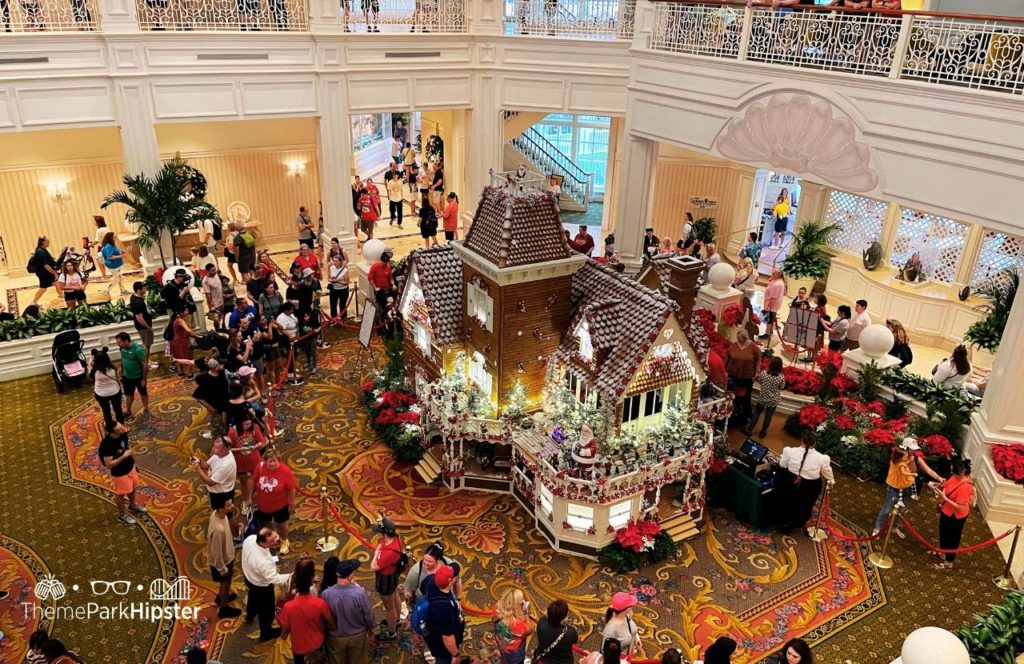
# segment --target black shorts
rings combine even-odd
[[[421,237],[425,239],[427,238],[436,237],[437,231],[437,225],[436,221],[431,223],[424,223],[420,225]]]
[[[385,576],[378,573],[375,576],[375,588],[379,595],[386,597],[394,594],[399,584],[399,577],[398,573]]]
[[[448,241],[454,241],[456,236],[456,232],[454,231],[449,231],[445,230],[444,233],[445,239]]]
[[[123,377],[123,392],[126,397],[132,398],[137,390],[138,394],[144,397],[148,396],[148,391],[146,386],[142,385],[142,378],[133,378]]]
[[[238,261],[238,268],[240,272],[247,273],[253,272],[255,268],[255,257],[250,259],[242,259]]]
[[[786,217],[777,217],[775,221],[774,228],[775,233],[783,233],[788,230],[789,220],[788,216]]]
[[[314,249],[315,238],[311,238],[307,239],[299,238],[298,240],[300,248],[303,244],[304,245],[311,249]]]
[[[237,260],[234,254],[225,249],[223,253],[229,264],[236,264]]]
[[[225,581],[230,581],[233,579],[234,561],[232,561],[227,563],[227,574],[222,574],[215,568],[211,567],[211,577],[213,581],[219,583]]]
[[[63,295],[65,302],[78,301],[86,301],[86,295],[85,291],[75,290],[73,291],[64,291]]]
[[[39,288],[48,288],[53,285],[56,279],[51,273],[43,268],[38,268],[36,274],[38,280]]]
[[[275,512],[269,513],[261,511],[257,509],[255,513],[256,518],[262,525],[268,525],[272,522],[279,524],[287,523],[290,515],[287,506]]]
[[[215,510],[221,508],[226,502],[229,499],[233,500],[235,494],[234,490],[227,492],[219,493],[213,492],[209,492],[209,497],[211,508]]]

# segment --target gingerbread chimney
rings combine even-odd
[[[650,288],[661,291],[678,304],[680,310],[677,314],[680,320],[689,320],[694,308],[698,289],[698,279],[706,264],[702,260],[689,256],[666,256],[652,258],[638,276],[638,282]]]

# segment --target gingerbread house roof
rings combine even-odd
[[[414,270],[429,313],[435,342],[439,345],[446,345],[460,342],[462,335],[463,279],[462,262],[449,244],[440,247],[420,248],[412,251],[407,258],[411,275]]]
[[[557,352],[558,359],[564,362],[575,363],[577,343],[574,333],[583,317],[587,317],[592,343],[597,351],[605,347],[603,352],[596,352],[591,375],[593,386],[605,397],[617,401],[632,381],[652,344],[678,305],[665,295],[641,285],[632,279],[592,260],[588,260],[574,275],[572,285],[573,321]]]
[[[515,267],[568,258],[574,254],[567,243],[554,196],[550,192],[536,190],[512,191],[500,188],[486,187],[483,192],[471,226],[463,243],[465,248],[472,251],[499,268]]]

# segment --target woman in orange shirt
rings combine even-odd
[[[450,242],[456,240],[459,220],[459,200],[456,193],[450,192],[446,198],[446,204],[442,212],[443,226],[446,241]]]
[[[939,549],[955,549],[959,548],[965,523],[974,497],[974,486],[971,477],[971,461],[966,459],[957,459],[952,462],[952,475],[942,483],[934,483],[930,485],[938,496],[940,513],[939,524]],[[945,570],[952,569],[956,554],[949,553],[945,554],[937,554],[943,561],[935,564],[936,569]]]

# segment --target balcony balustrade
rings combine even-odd
[[[6,33],[93,31],[97,28],[94,0],[0,0],[0,15]]]
[[[920,81],[1017,94],[1024,93],[1024,20],[980,16],[807,7],[787,11],[730,1],[687,2],[680,0],[656,4],[654,26],[648,45],[654,50],[765,63],[776,65]]]
[[[231,32],[248,31],[291,32],[308,30],[306,0],[137,0],[140,29],[150,31],[226,31]]]
[[[504,0],[505,33],[509,35],[528,35],[597,40],[631,39],[633,34],[636,0]]]

